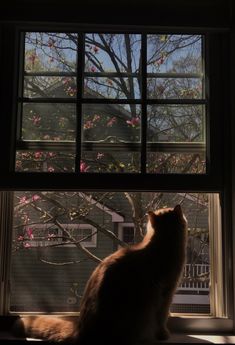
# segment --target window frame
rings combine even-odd
[[[64,241],[63,237],[62,230],[53,223],[44,223],[38,224],[40,223],[36,224],[35,224],[28,226],[25,227],[27,233],[27,228],[31,228],[33,230],[41,230],[53,227],[57,228],[57,232],[58,234],[56,235],[54,241],[53,239],[53,235],[51,240],[47,239],[48,240],[44,239],[45,240],[41,241],[45,243],[39,245],[40,239],[34,238],[30,239],[26,239],[30,246],[31,247],[43,247],[45,246],[50,247],[51,244],[52,246],[56,248],[57,243],[59,247],[62,243],[63,247],[75,247],[75,244],[71,243],[64,243],[67,241]],[[97,246],[97,229],[93,226],[89,224],[76,223],[66,224],[62,223],[64,224],[60,224],[67,230],[71,230],[75,229],[80,230],[85,230],[90,229],[92,234],[88,236],[91,237],[91,241],[81,241],[83,246],[86,247],[91,247],[93,248]],[[89,235],[85,236],[86,237]]]
[[[223,265],[224,269],[223,275],[226,317],[174,317],[169,320],[170,328],[179,331],[198,331],[205,332],[212,331],[221,332],[232,331],[234,323],[233,309],[234,299],[234,293],[232,285],[231,268],[232,256],[231,209],[230,200],[231,196],[230,185],[230,175],[223,172],[226,165],[226,158],[230,157],[226,150],[229,138],[225,133],[229,127],[229,119],[225,119],[225,125],[221,126],[221,118],[225,112],[229,112],[228,98],[226,89],[228,93],[228,58],[221,53],[224,49],[228,50],[228,39],[226,30],[215,30],[208,28],[165,28],[161,27],[151,28],[153,32],[164,33],[172,30],[176,33],[193,33],[205,35],[205,40],[211,43],[206,48],[209,62],[207,68],[207,82],[209,94],[209,115],[207,119],[207,157],[209,164],[207,173],[203,175],[155,174],[99,174],[89,173],[80,175],[78,180],[77,176],[65,173],[48,174],[44,173],[14,173],[14,163],[13,154],[16,148],[15,138],[16,126],[15,118],[16,108],[15,102],[17,90],[18,78],[17,73],[18,67],[17,51],[19,51],[19,32],[28,30],[33,31],[45,30],[50,31],[57,29],[71,31],[72,27],[68,25],[46,24],[11,24],[7,23],[2,26],[1,46],[9,46],[9,51],[2,53],[1,61],[6,68],[3,69],[3,76],[0,82],[1,89],[6,91],[0,95],[3,113],[13,115],[3,117],[3,127],[8,135],[6,139],[0,138],[0,151],[3,163],[0,174],[0,180],[1,196],[5,201],[1,203],[2,210],[9,210],[1,224],[3,231],[1,242],[2,248],[10,243],[10,234],[6,235],[10,222],[12,207],[12,190],[71,190],[76,189],[82,191],[116,190],[155,191],[182,191],[219,192],[222,208]],[[4,282],[3,287],[3,296],[7,297],[9,286],[9,269],[10,257],[5,250],[1,261],[7,263],[6,268],[1,273]],[[100,27],[89,25],[89,31],[106,30],[111,26]],[[2,314],[7,314],[6,304],[2,304],[1,309]],[[116,28],[112,27],[113,32],[123,30],[124,25]],[[139,30],[126,26],[129,32]],[[220,96],[221,83],[225,91]],[[86,30],[87,26],[74,26]],[[221,64],[225,66],[225,72],[220,68]],[[218,53],[216,59],[210,58]],[[229,250],[225,257],[225,249]],[[147,32],[148,28],[140,29]],[[221,136],[222,130],[222,141],[218,140]]]
[[[8,153],[2,172],[5,171],[4,177],[4,182],[0,182],[1,189],[18,189],[27,184],[32,190],[37,188],[48,190],[52,185],[54,190],[62,188],[62,179],[64,188],[71,190],[76,187],[82,190],[96,190],[103,189],[102,185],[104,184],[107,190],[115,189],[119,190],[136,189],[136,187],[141,185],[141,189],[152,190],[153,188],[163,190],[185,190],[189,189],[197,191],[200,190],[213,190],[220,191],[223,185],[223,173],[221,165],[221,161],[223,161],[223,149],[217,139],[221,128],[220,119],[220,112],[225,100],[218,97],[218,81],[221,83],[225,78],[218,66],[223,62],[223,56],[219,55],[219,61],[211,59],[206,65],[205,70],[206,76],[205,85],[207,92],[205,96],[208,100],[208,108],[206,120],[206,150],[207,170],[205,174],[156,174],[141,172],[143,173],[91,173],[87,172],[78,176],[73,173],[54,173],[50,174],[42,172],[15,172],[14,159],[16,148],[16,139],[17,125],[15,120],[16,108],[16,102],[12,102],[12,99],[16,99],[18,87],[18,81],[13,84],[5,85],[6,93],[4,100],[8,100],[13,105],[10,112],[13,117],[13,121],[6,124],[10,133],[10,137],[15,139],[10,141],[8,147],[4,150],[4,157]],[[12,63],[14,67],[11,72],[13,80],[19,80],[18,71],[20,67],[17,53],[20,49],[21,45],[21,32],[32,31],[45,31],[71,32],[80,30],[84,32],[102,32],[123,33],[124,27],[116,26],[85,26],[74,25],[73,27],[65,25],[62,26],[53,24],[49,27],[41,24],[35,25],[26,24],[7,29],[9,35],[8,42],[12,38],[13,43],[11,47],[13,51],[14,58],[10,61],[6,61],[6,64]],[[217,33],[210,29],[170,28],[138,28],[126,26],[126,30],[130,33],[167,33],[196,34],[205,36],[205,53],[209,60],[223,44],[223,33]],[[98,186],[94,179],[98,176],[101,183]],[[213,113],[213,121],[210,126],[210,113]],[[40,175],[40,184],[37,182]],[[215,70],[220,72],[215,75]],[[31,182],[29,186],[29,177]]]

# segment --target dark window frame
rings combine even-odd
[[[146,173],[142,168],[142,173],[91,173],[87,172],[78,176],[76,173],[54,173],[50,174],[42,172],[14,172],[14,153],[16,150],[17,142],[14,138],[17,130],[16,117],[16,102],[13,100],[17,98],[17,73],[19,68],[19,64],[17,52],[20,48],[20,33],[24,31],[55,31],[66,32],[79,30],[79,27],[60,27],[51,24],[50,28],[40,25],[30,25],[13,27],[6,25],[6,34],[10,35],[13,42],[11,46],[14,58],[8,59],[3,55],[6,66],[14,65],[16,67],[10,69],[10,79],[8,74],[8,79],[15,80],[14,85],[8,81],[5,86],[6,92],[3,101],[3,107],[7,113],[11,113],[12,117],[5,120],[8,133],[8,139],[5,143],[5,149],[1,148],[2,154],[5,158],[0,175],[4,175],[4,181],[0,181],[2,189],[22,189],[24,185],[29,189],[33,189],[37,188],[44,189],[57,189],[64,188],[70,190],[76,188],[83,190],[100,190],[104,189],[127,190],[133,189],[146,190],[185,190],[220,191],[223,187],[224,180],[223,163],[224,147],[220,144],[224,137],[224,129],[220,122],[221,109],[227,108],[225,93],[221,98],[219,85],[224,85],[223,90],[226,90],[226,83],[228,76],[220,70],[221,64],[226,65],[227,59],[218,51],[227,44],[227,40],[224,41],[224,32],[216,32],[204,29],[176,29],[168,28],[168,30],[160,28],[152,29],[144,28],[140,29],[143,34],[155,32],[159,34],[169,32],[187,34],[199,34],[205,36],[205,50],[208,62],[206,68],[206,86],[207,92],[206,99],[209,98],[206,122],[206,145],[207,151],[206,156],[207,166],[207,170],[205,174],[159,174]],[[125,31],[119,27],[112,27],[98,28],[100,27],[90,29],[80,28],[85,32],[101,32],[108,31],[121,33]],[[135,28],[126,27],[129,33],[141,31]],[[28,147],[27,144],[21,142],[20,147]],[[217,53],[218,57],[215,59],[209,59]],[[184,145],[180,145],[179,150],[184,150]],[[57,144],[53,144],[57,150],[60,148]],[[221,137],[222,130],[222,140],[218,141],[218,137]],[[3,76],[7,74],[4,69]],[[66,149],[70,149],[69,143]],[[42,146],[47,144],[42,142]],[[96,183],[98,177],[99,183]],[[90,98],[86,101],[90,102]]]

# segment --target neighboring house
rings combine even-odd
[[[80,192],[77,199],[69,202],[74,202],[74,211],[76,205],[79,210],[85,210],[89,204],[89,210],[86,216],[87,222],[83,220],[78,222],[75,216],[74,221],[68,222],[68,218],[61,216],[59,224],[48,222],[44,223],[32,209],[30,213],[30,225],[17,228],[17,220],[15,220],[16,232],[14,236],[16,245],[22,245],[15,252],[12,257],[11,294],[10,309],[17,312],[24,311],[78,311],[79,303],[87,280],[98,263],[68,240],[60,225],[71,234],[74,240],[78,241],[85,237],[82,245],[94,256],[102,259],[120,247],[120,243],[100,230],[100,226],[111,232],[121,240],[127,243],[133,243],[135,229],[132,217],[132,211],[128,202],[121,193],[117,193],[110,198],[108,207],[107,199],[105,204]],[[161,205],[173,206],[181,201],[189,223],[189,230],[198,231],[197,235],[189,238],[188,253],[188,263],[185,268],[185,275],[192,278],[203,273],[209,272],[208,237],[208,212],[206,204],[189,195],[171,194],[165,194],[161,201]],[[182,283],[172,305],[172,311],[191,312],[209,312],[209,284],[208,280],[202,283],[190,282]],[[52,207],[48,203],[48,207],[52,213]],[[196,247],[198,251],[196,258],[195,253]],[[25,236],[24,242],[20,236]],[[40,199],[37,204],[40,208]],[[204,244],[199,248],[200,243]]]

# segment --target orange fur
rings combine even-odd
[[[89,345],[97,342],[106,345],[131,345],[143,342],[153,343],[158,339],[166,339],[169,334],[166,326],[171,302],[184,265],[186,244],[187,222],[179,205],[172,209],[162,209],[154,212],[150,211],[146,235],[142,242],[129,248],[123,248],[107,257],[96,268],[88,281],[81,304],[80,315],[77,321],[72,323],[61,319],[41,317],[22,319],[28,335],[56,341],[72,340],[79,345]]]

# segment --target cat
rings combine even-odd
[[[119,345],[154,344],[158,340],[165,340],[170,336],[167,327],[167,323],[171,302],[184,266],[186,249],[187,233],[187,221],[179,204],[173,208],[166,208],[148,212],[148,221],[146,234],[142,241],[127,248],[120,249],[103,260],[93,272],[87,283],[81,303],[79,319],[71,321],[43,316],[24,318],[20,319],[27,336],[56,341],[68,340],[79,345],[90,345],[98,342],[104,345]]]

